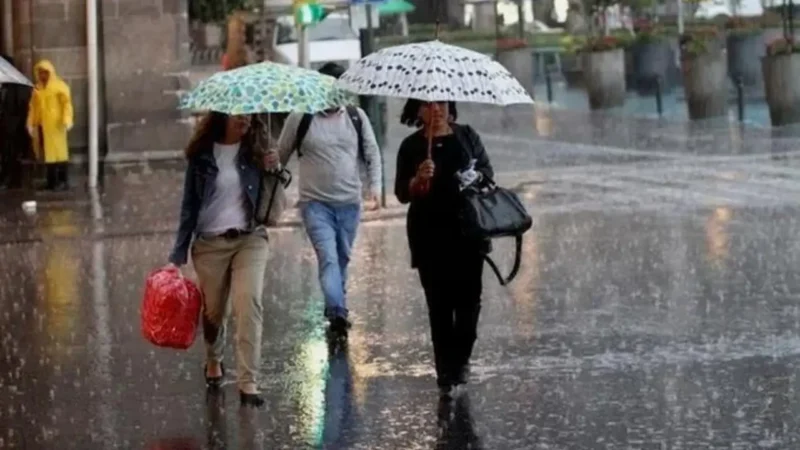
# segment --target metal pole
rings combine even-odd
[[[547,99],[548,103],[552,103],[553,99],[553,95],[551,75],[551,71],[549,65],[545,67],[545,77],[546,85]]]
[[[310,47],[308,30],[307,26],[303,25],[299,25],[298,53],[298,66],[305,68],[310,68]]]
[[[677,0],[677,18],[678,32],[681,36],[684,32],[684,17],[683,0]]]
[[[365,7],[366,17],[366,23],[367,37],[370,43],[370,46],[374,47],[374,43],[373,16],[373,7],[372,3],[366,3]]]
[[[656,75],[655,81],[655,85],[656,93],[655,91],[656,101],[657,112],[660,118],[663,116],[663,109],[662,88],[661,77]]]
[[[741,76],[736,77],[737,102],[737,106],[738,120],[740,123],[744,121],[744,107],[743,88],[744,88],[743,84],[743,80]]]
[[[3,13],[3,36],[4,52],[8,55],[12,55],[14,46],[13,37],[14,36],[13,29],[14,20],[13,17],[12,0],[4,0],[2,9]]]
[[[526,36],[525,29],[524,7],[523,2],[524,0],[517,0],[518,24],[518,37],[523,40]]]
[[[493,3],[494,7],[495,35],[496,35],[495,44],[495,60],[499,60],[499,51],[500,53],[499,45],[499,41],[501,38],[501,28],[499,10],[498,5],[500,0],[497,0]]]
[[[90,188],[96,188],[98,184],[99,150],[99,116],[98,112],[99,104],[98,67],[97,1],[86,1],[87,37],[87,61],[88,83],[88,110],[89,116],[88,121],[89,155],[89,178],[88,183]]]
[[[378,144],[381,161],[381,203],[382,207],[386,207],[385,157],[384,158],[385,130],[383,125],[385,118],[385,104],[378,104],[377,98],[370,96],[360,96],[359,99],[361,107],[365,112],[370,120]],[[360,30],[359,36],[361,47],[361,56],[364,57],[370,54],[374,51],[374,33],[372,16],[373,12],[373,5],[369,3],[365,3],[366,21],[366,29]]]

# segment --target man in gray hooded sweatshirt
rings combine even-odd
[[[356,107],[341,107],[311,115],[296,113],[288,116],[277,145],[267,156],[267,167],[274,169],[286,164],[294,152],[298,153],[299,171],[300,208],[304,226],[317,255],[319,280],[325,299],[325,315],[330,325],[330,332],[338,339],[346,339],[350,325],[346,300],[347,268],[360,220],[363,189],[360,168],[365,166],[367,174],[367,207],[377,209],[381,186],[381,158],[375,135],[369,120],[364,111]],[[345,69],[334,63],[328,63],[320,69],[321,73],[339,78]]]

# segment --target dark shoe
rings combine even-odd
[[[240,402],[242,406],[249,406],[257,408],[261,407],[265,404],[265,400],[258,394],[248,394],[240,391]]]
[[[438,385],[440,401],[443,400],[449,400],[453,399],[455,392],[455,386],[448,384]]]
[[[212,377],[208,376],[208,367],[207,363],[204,367],[204,374],[207,388],[219,388],[221,384],[223,377],[224,379],[225,371],[224,364],[220,362],[221,376],[217,377]]]
[[[331,320],[329,330],[332,336],[342,341],[346,341],[348,337],[350,328],[353,326],[346,318],[342,317],[337,317]]]

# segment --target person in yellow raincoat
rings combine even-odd
[[[70,88],[57,74],[55,68],[51,62],[46,60],[42,60],[35,65],[34,69],[36,84],[31,100],[27,124],[29,133],[34,138],[36,153],[40,160],[44,161],[47,167],[47,189],[64,190],[68,188],[68,174],[69,151],[67,139],[67,134],[73,125],[73,109]]]

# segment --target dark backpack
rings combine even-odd
[[[365,155],[363,132],[363,123],[357,107],[347,105],[346,110],[351,122],[356,129],[358,146],[358,154],[359,158],[364,164],[366,167],[367,163]],[[301,150],[300,150],[303,140],[309,129],[313,116],[312,114],[304,114],[297,128],[295,140],[293,148],[297,151],[298,157],[302,156]]]

